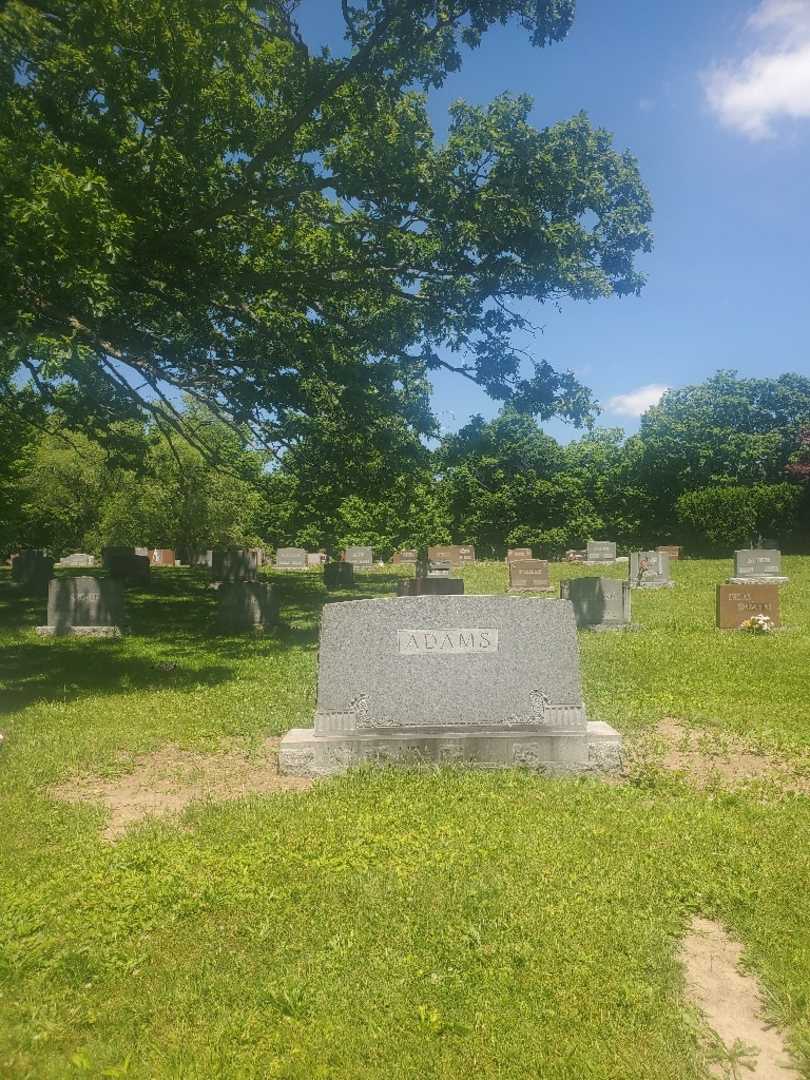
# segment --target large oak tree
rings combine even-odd
[[[295,3],[258,0],[8,0],[0,12],[0,357],[6,374],[23,371],[41,396],[97,431],[146,406],[165,430],[183,423],[174,406],[179,390],[255,433],[278,452],[326,420],[336,431],[386,431],[386,417],[416,434],[430,432],[429,372],[448,367],[496,397],[542,417],[556,412],[581,422],[594,405],[587,389],[541,360],[529,366],[512,340],[525,324],[520,303],[635,293],[643,283],[633,258],[650,247],[650,203],[632,156],[613,150],[610,136],[581,115],[539,131],[528,123],[531,101],[504,95],[487,107],[453,106],[448,138],[438,144],[427,117],[425,91],[440,85],[493,23],[517,20],[538,48],[564,38],[572,22],[575,0],[341,0],[347,47],[340,57],[305,43],[295,20]],[[187,431],[187,436],[204,445],[205,431]]]

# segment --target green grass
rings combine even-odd
[[[177,822],[142,824],[114,846],[100,842],[101,811],[53,802],[46,788],[79,772],[114,773],[122,756],[166,744],[214,750],[224,737],[256,746],[266,734],[312,723],[319,612],[327,596],[316,573],[277,574],[287,627],[260,640],[212,636],[214,596],[200,574],[167,569],[130,599],[133,635],[119,641],[40,639],[32,632],[45,610],[0,584],[0,821],[0,1077],[133,1077],[424,1080],[428,1078],[696,1078],[705,1075],[701,1039],[683,999],[676,944],[692,912],[720,919],[745,943],[747,962],[765,984],[771,1015],[787,1026],[805,1076],[810,1073],[810,799],[780,792],[694,792],[676,778],[646,773],[633,785],[547,780],[525,773],[363,772],[316,786],[313,792],[196,806]],[[763,639],[714,630],[714,584],[730,574],[729,562],[684,562],[675,567],[676,590],[633,595],[635,633],[579,634],[589,715],[632,733],[671,715],[797,755],[810,743],[810,559],[784,559],[791,583],[782,590],[785,631]],[[464,570],[468,592],[504,591],[505,567],[487,563]],[[396,570],[363,575],[354,593],[331,594],[329,600],[391,594]],[[554,577],[583,571],[553,566]]]

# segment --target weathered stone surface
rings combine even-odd
[[[345,588],[354,586],[354,565],[350,562],[337,562],[327,563],[323,569],[324,585],[328,590]]]
[[[527,547],[522,547],[518,548],[511,548],[507,550],[506,561],[508,563],[512,561],[529,561],[534,559],[532,548]]]
[[[429,562],[448,562],[453,567],[476,562],[475,550],[472,545],[431,545],[426,552]]]
[[[48,584],[52,577],[54,561],[38,549],[26,549],[12,557],[11,572],[12,581],[18,585],[26,592],[37,595],[44,594],[48,589]]]
[[[401,579],[397,584],[397,596],[444,595],[464,595],[464,582],[462,578],[440,577],[417,577]]]
[[[304,548],[280,548],[276,550],[275,567],[278,569],[305,569],[307,565],[307,553]]]
[[[271,584],[257,581],[241,581],[235,582],[223,583],[218,592],[219,600],[216,622],[218,631],[224,634],[235,634],[252,631],[260,631],[278,624],[279,604],[277,592]]]
[[[324,565],[328,560],[328,556],[323,552],[317,552],[315,553],[308,553],[306,560],[308,567],[319,567]]]
[[[549,573],[549,564],[547,560],[523,559],[508,562],[509,580],[509,592],[542,591],[548,591],[552,589]]]
[[[56,635],[75,634],[102,636],[111,636],[119,634],[126,621],[123,589],[120,583],[110,578],[98,578],[90,576],[52,578],[49,584],[48,593],[47,626],[37,628],[39,633]]]
[[[91,568],[96,566],[96,560],[93,555],[84,553],[72,553],[62,558],[56,564],[56,568]]]
[[[155,566],[175,566],[175,553],[173,549],[161,549],[153,548],[149,550],[150,565]]]
[[[343,561],[358,567],[370,566],[373,565],[373,549],[369,546],[351,546],[346,548],[343,554]]]
[[[418,560],[418,549],[404,549],[393,554],[392,562],[396,565],[405,564],[416,564]]]
[[[630,585],[628,581],[605,577],[583,577],[561,582],[561,596],[570,600],[573,605],[577,627],[595,629],[619,629],[629,626],[631,615]]]
[[[676,560],[680,559],[682,552],[682,547],[678,545],[659,545],[656,550],[660,553],[668,555],[671,560]]]
[[[629,580],[632,588],[645,588],[652,589],[669,588],[674,585],[670,576],[669,556],[659,551],[633,552],[630,557],[629,574]]]
[[[105,564],[112,578],[144,583],[150,580],[150,561],[148,555],[139,555],[131,553],[125,554],[113,554],[107,553]]]
[[[607,541],[588,541],[586,548],[586,562],[594,564],[609,564],[616,562],[616,543]]]
[[[588,725],[582,699],[573,609],[566,601],[531,602],[502,596],[418,596],[328,605],[323,609],[319,658],[318,701],[314,728],[292,730],[282,741],[279,760],[282,772],[317,775],[339,772],[357,763],[465,762],[483,768],[522,766],[552,772],[573,772],[601,768],[618,754],[620,736],[605,725]]]
[[[248,581],[256,580],[258,572],[258,563],[255,550],[236,548],[221,548],[213,550],[212,565],[212,580],[221,582]]]
[[[773,549],[749,549],[735,551],[735,570],[734,575],[729,581],[733,584],[759,583],[768,584],[785,584],[789,579],[781,574],[781,551]]]
[[[733,585],[729,584],[718,585],[716,603],[717,627],[723,629],[737,629],[746,620],[757,614],[764,614],[770,618],[774,626],[780,626],[779,586],[772,584]]]

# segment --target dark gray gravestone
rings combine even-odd
[[[628,581],[604,577],[583,577],[561,582],[561,597],[570,600],[573,606],[577,626],[596,630],[627,628],[630,624],[631,613],[630,586]]]
[[[674,585],[670,577],[670,555],[657,551],[631,552],[629,570],[629,580],[632,588],[643,588],[654,589],[669,588]]]
[[[307,565],[307,553],[305,549],[301,548],[279,548],[276,553],[275,562],[276,569],[305,569]]]
[[[48,591],[47,625],[36,629],[38,633],[48,635],[119,636],[126,622],[123,590],[120,583],[110,578],[98,578],[90,576],[52,578]]]
[[[255,550],[236,548],[214,549],[212,559],[212,581],[219,582],[249,581],[256,580],[258,572],[258,560]]]
[[[440,577],[417,577],[401,579],[397,585],[397,596],[442,595],[464,595],[464,582],[462,578]]]
[[[141,583],[149,582],[150,578],[150,560],[148,555],[128,554],[107,554],[106,563],[111,578]]]
[[[552,589],[549,574],[549,561],[529,559],[519,560],[515,559],[508,563],[509,581],[509,592],[548,591]]]
[[[787,583],[789,579],[781,574],[781,552],[774,549],[751,549],[735,551],[735,569],[734,576],[728,580],[734,584],[780,584]]]
[[[348,562],[333,562],[325,565],[323,569],[323,575],[325,587],[329,590],[352,587],[354,584],[354,565]]]
[[[373,549],[369,546],[351,546],[346,548],[343,554],[343,561],[358,567],[373,566]]]
[[[188,552],[189,564],[191,567],[202,568],[211,568],[213,560],[213,549],[205,549],[191,548]]]
[[[279,603],[277,595],[272,585],[267,582],[247,582],[224,583],[218,591],[219,603],[216,622],[218,631],[225,634],[236,634],[248,631],[260,631],[278,624]]]
[[[616,559],[616,543],[605,541],[588,541],[586,549],[586,562],[594,564],[606,564],[615,563]]]
[[[24,591],[35,595],[41,595],[47,592],[49,583],[53,574],[54,561],[38,549],[26,549],[13,557],[11,569],[12,580]]]
[[[620,736],[606,724],[588,724],[582,697],[573,609],[567,601],[532,602],[504,596],[421,596],[330,604],[322,610],[317,708],[314,729],[293,729],[282,740],[279,759],[281,772],[324,776],[360,763],[467,763],[486,768],[522,766],[555,773],[588,771],[617,765]]]
[[[102,566],[106,569],[111,569],[111,561],[116,558],[137,555],[144,555],[148,556],[148,548],[139,549],[129,546],[104,546],[101,551],[102,561]]]

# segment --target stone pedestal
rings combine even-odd
[[[295,729],[283,737],[278,758],[282,773],[313,776],[332,775],[364,762],[384,764],[463,764],[487,769],[521,766],[552,774],[598,771],[619,765],[621,736],[606,724],[587,722],[582,696],[573,609],[567,601],[536,603],[500,596],[418,596],[327,605],[323,610],[319,656],[318,698],[314,729]]]

